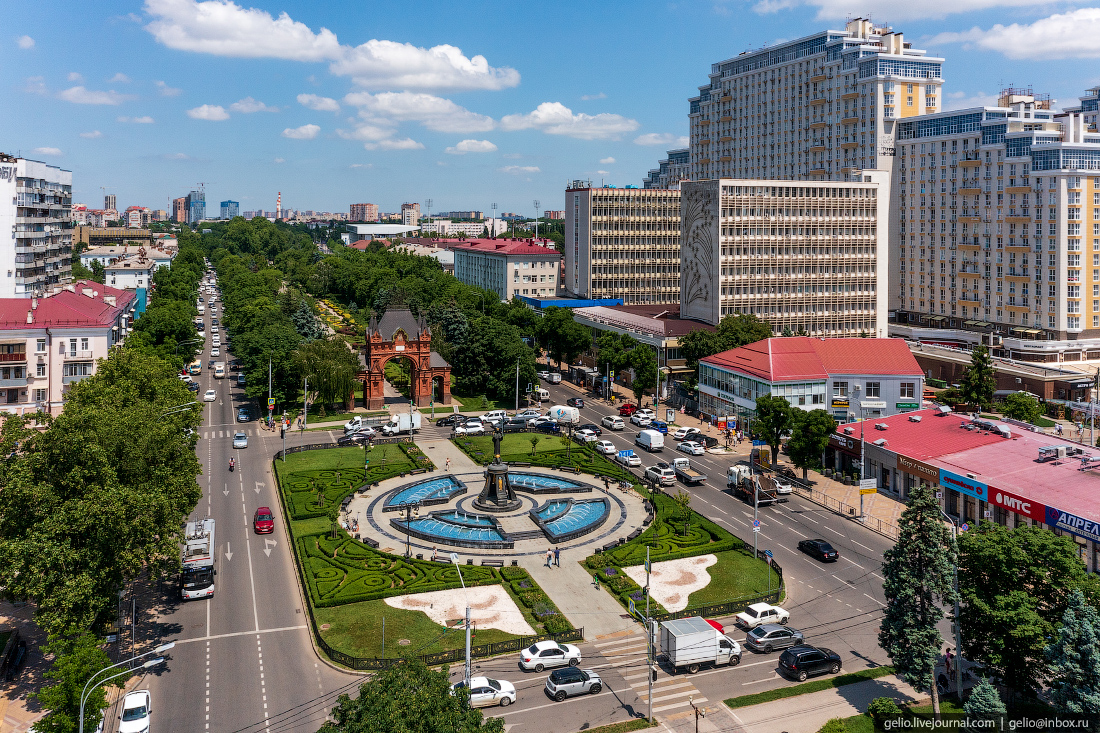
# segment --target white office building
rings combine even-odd
[[[0,154],[0,235],[0,298],[42,296],[51,288],[71,282],[72,224],[72,172],[42,162]]]

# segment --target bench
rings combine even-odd
[[[617,546],[619,544],[616,542],[612,542],[603,546],[601,549],[602,552],[605,552]]]
[[[379,541],[373,539],[368,537],[368,538],[361,539],[363,543],[374,549],[379,549]]]
[[[642,529],[638,528],[628,535],[627,540],[632,540],[638,537],[642,533]]]
[[[532,464],[528,462],[510,462],[507,464],[511,467],[531,467]]]
[[[483,566],[488,566],[500,568],[504,566],[504,560],[489,560],[485,559],[487,560],[482,560],[480,564]]]
[[[417,469],[414,469],[409,472],[410,475],[414,475],[421,474],[427,472],[427,468],[421,468]]]
[[[571,466],[559,466],[558,470],[575,474],[577,474],[580,472],[578,468]]]

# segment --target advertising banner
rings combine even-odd
[[[988,486],[983,483],[940,468],[940,485],[978,499],[984,501],[988,501]]]
[[[1079,517],[1075,515],[1060,511],[1053,507],[1046,507],[1045,515],[1045,522],[1048,526],[1057,528],[1079,537],[1096,542],[1100,542],[1100,524],[1094,521]]]
[[[1031,500],[1000,489],[989,488],[989,502],[1010,512],[1029,517],[1040,522],[1047,522],[1048,507],[1036,501]]]

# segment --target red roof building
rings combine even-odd
[[[500,300],[509,300],[519,295],[548,297],[558,294],[561,276],[560,271],[561,255],[550,240],[510,239],[467,239],[440,244],[455,253],[454,273],[456,277],[465,284],[496,292]]]

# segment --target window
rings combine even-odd
[[[85,337],[80,339],[81,347],[81,351],[89,351],[89,339]]]
[[[46,376],[46,366],[43,362],[36,365],[36,377],[42,377]]]
[[[42,338],[36,340],[36,353],[44,353],[46,350],[46,339]]]
[[[34,392],[35,402],[42,402],[46,400],[46,389],[35,389]]]
[[[848,384],[845,380],[844,382],[833,382],[833,395],[839,397],[847,397],[848,393]]]
[[[865,396],[869,398],[878,398],[880,395],[880,382],[867,382],[866,387]]]
[[[77,339],[73,338],[69,340],[70,350],[70,356],[76,356],[77,350]]]
[[[911,382],[902,382],[900,385],[900,392],[899,396],[903,398],[913,398],[915,394],[915,383]]]

